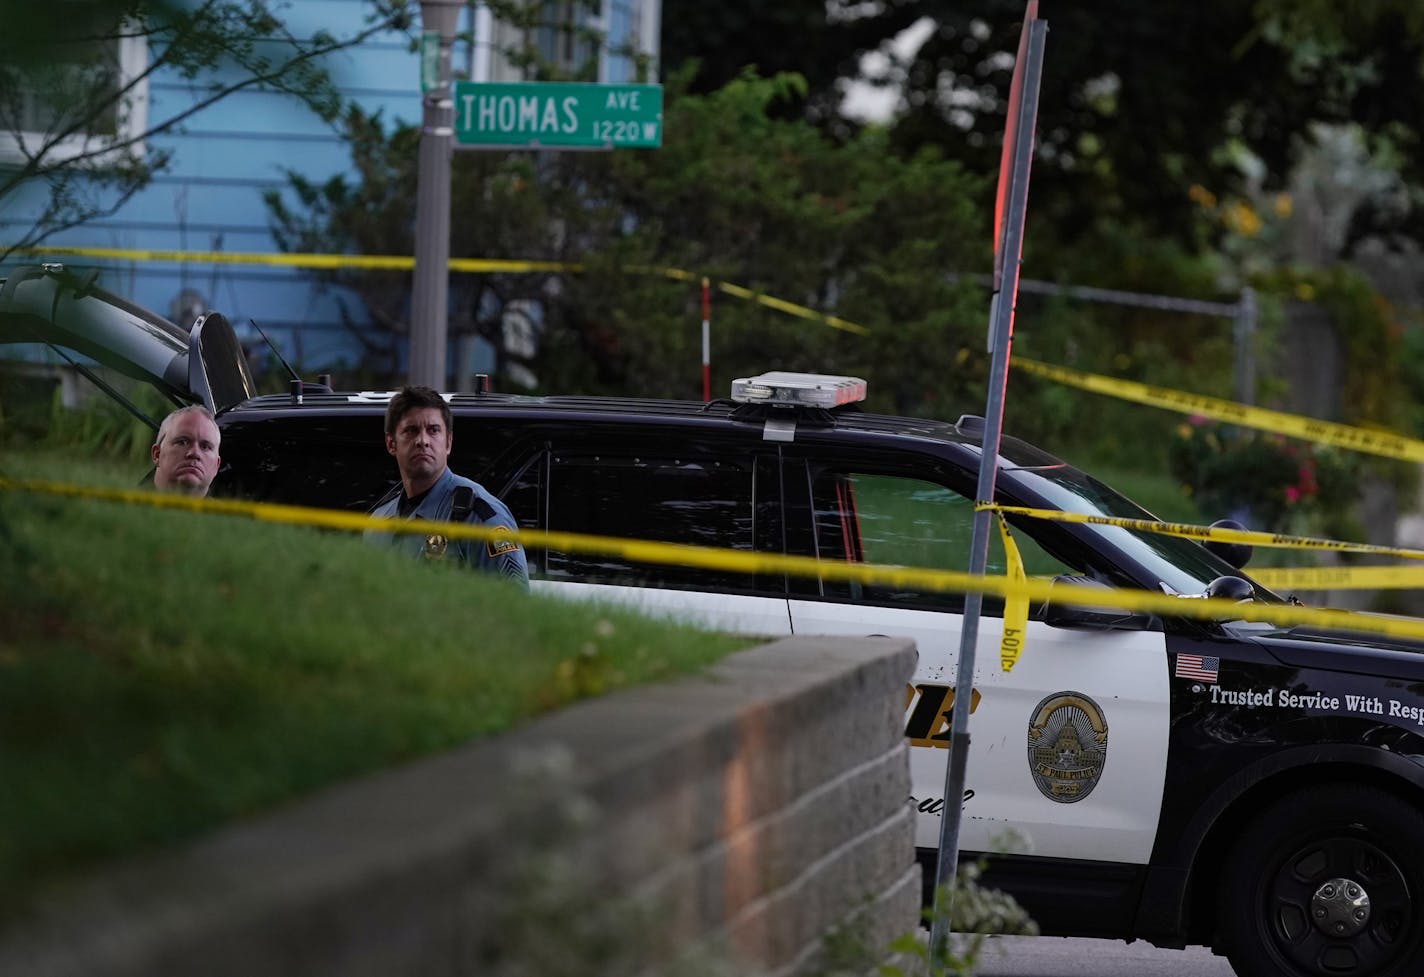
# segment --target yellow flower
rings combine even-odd
[[[1276,195],[1273,201],[1273,209],[1275,216],[1282,219],[1289,218],[1293,212],[1293,201],[1289,193],[1281,193]]]
[[[1217,201],[1215,196],[1208,190],[1199,184],[1192,184],[1188,191],[1189,199],[1204,209],[1212,209],[1216,207]]]
[[[1263,222],[1250,205],[1242,201],[1237,200],[1230,203],[1226,208],[1223,214],[1223,221],[1229,229],[1247,237],[1252,237],[1259,233]]]

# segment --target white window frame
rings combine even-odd
[[[74,134],[45,149],[50,134],[37,131],[0,129],[0,164],[25,164],[44,149],[46,170],[75,162],[84,167],[101,166],[123,158],[143,158],[146,144],[138,138],[148,130],[148,51],[146,39],[132,24],[124,23],[114,41],[118,49],[118,87],[128,91],[117,106],[115,134]]]

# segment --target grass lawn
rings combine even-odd
[[[13,910],[44,881],[89,869],[106,859],[182,839],[330,783],[505,730],[551,709],[616,688],[694,671],[749,643],[746,639],[655,621],[618,609],[532,597],[495,578],[418,562],[347,536],[230,517],[0,491],[0,890],[0,915]],[[80,465],[51,456],[11,454],[0,467],[0,475],[133,486],[136,474],[98,464]]]

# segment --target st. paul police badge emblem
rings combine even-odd
[[[1098,783],[1105,765],[1108,737],[1108,727],[1102,710],[1092,699],[1078,692],[1061,692],[1047,697],[1035,708],[1028,727],[1027,746],[1028,763],[1035,783],[1044,795],[1055,802],[1072,803],[1087,797]]]

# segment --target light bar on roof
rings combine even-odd
[[[741,403],[831,408],[865,400],[867,389],[866,381],[857,377],[787,372],[767,372],[755,377],[736,379],[732,382],[731,399]]]

